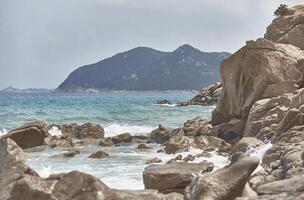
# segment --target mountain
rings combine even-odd
[[[160,91],[169,90],[198,90],[205,86],[220,80],[219,70],[220,62],[224,59],[230,56],[230,53],[224,52],[203,52],[187,44],[178,48],[172,52],[164,52],[145,47],[140,47],[118,54],[94,64],[84,66],[79,68],[72,72],[62,84],[55,91],[70,92],[107,91],[112,90],[123,91],[121,90],[132,91],[151,91],[156,90]]]
[[[50,93],[54,91],[55,90],[49,89],[45,89],[41,88],[43,89],[38,88],[40,89],[35,88],[21,89],[16,88],[9,86],[11,87],[8,87],[2,90],[0,90],[0,93]]]

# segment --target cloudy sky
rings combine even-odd
[[[300,4],[304,0],[152,0],[25,0],[0,0],[0,89],[10,86],[21,88],[33,87],[38,88],[56,88],[66,77],[69,73],[80,66],[96,62],[119,52],[139,46],[146,46],[165,51],[172,51],[182,44],[189,44],[203,51],[225,51],[234,52],[245,44],[245,41],[262,37],[265,32],[266,26],[273,20],[273,12],[280,3],[291,5]]]

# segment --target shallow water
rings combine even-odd
[[[195,94],[190,92],[125,92],[119,93],[79,94],[36,94],[32,95],[26,94],[4,94],[0,94],[0,134],[5,134],[7,131],[17,127],[24,123],[39,119],[45,121],[49,124],[60,124],[74,122],[81,124],[88,122],[95,122],[101,124],[105,129],[105,136],[113,136],[118,134],[127,132],[135,134],[148,134],[161,123],[166,126],[179,127],[187,120],[199,116],[206,118],[211,116],[211,112],[215,107],[192,106],[184,107],[176,107],[173,105],[156,105],[155,102],[160,99],[166,98],[173,102],[184,101],[191,99]],[[164,163],[178,155],[170,155],[155,152],[162,147],[158,145],[149,144],[152,150],[137,150],[136,144],[116,147],[102,147],[96,144],[93,144],[85,147],[78,147],[81,153],[72,158],[64,158],[58,155],[67,151],[67,149],[42,147],[26,150],[27,164],[39,173],[41,177],[46,177],[53,173],[70,172],[68,171],[77,170],[94,175],[111,187],[121,189],[144,189],[142,177],[143,170],[146,166],[145,161],[156,157],[161,159]],[[229,163],[228,159],[212,152],[212,158],[198,158],[193,162],[199,162],[206,160],[214,163],[216,169],[223,167]],[[110,154],[110,158],[98,159],[89,159],[87,158],[92,152],[102,150]],[[261,158],[270,145],[256,149],[252,149],[247,153]],[[201,151],[193,148],[191,151],[182,153],[183,157],[189,154],[195,155],[201,153]],[[54,128],[50,128],[49,132],[53,135],[61,135],[60,130]]]

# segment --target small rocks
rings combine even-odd
[[[113,137],[112,138],[112,142],[115,144],[124,143],[128,143],[132,142],[133,137],[132,136],[130,133],[125,133],[117,135]]]
[[[145,144],[139,144],[137,147],[137,149],[146,150],[151,149],[151,147],[150,147]]]
[[[109,154],[103,151],[98,151],[94,153],[93,153],[89,156],[87,157],[89,158],[98,159],[105,158],[109,157]]]
[[[163,162],[162,161],[162,160],[158,158],[154,158],[149,160],[148,160],[144,163],[146,164],[159,163]]]

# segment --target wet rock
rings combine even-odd
[[[4,199],[4,200],[8,198],[11,191],[15,182],[26,175],[39,176],[35,172],[28,167],[25,163],[26,160],[22,150],[14,141],[8,138],[9,139],[1,139],[0,142],[0,195],[0,199]]]
[[[163,100],[157,100],[157,104],[166,104],[170,105],[172,103],[170,101],[166,99],[161,99]]]
[[[191,155],[186,156],[183,160],[185,162],[194,161],[195,160],[195,156],[194,156],[190,154]]]
[[[162,160],[158,158],[154,158],[149,160],[148,160],[144,163],[146,164],[159,163],[163,162],[162,161]]]
[[[133,136],[129,133],[122,133],[124,134],[120,134],[116,136],[112,137],[112,140],[114,144],[124,143],[128,143],[132,142]]]
[[[164,150],[163,149],[159,149],[158,151],[157,149],[157,153],[164,153]]]
[[[76,155],[80,154],[80,151],[78,150],[73,150],[75,151],[71,151],[61,154],[65,157],[74,157]]]
[[[105,146],[103,147],[109,146],[113,146],[114,144],[111,138],[103,138],[105,139],[101,139],[99,143],[100,146]]]
[[[244,188],[250,177],[250,176],[259,164],[259,158],[249,157],[240,160],[228,166],[215,171],[215,172],[203,175],[197,176],[187,187],[185,191],[184,199],[187,200],[193,199],[202,200],[208,199],[219,200],[233,200],[237,197],[241,196],[243,192]]]
[[[45,123],[41,121],[36,121],[34,122],[28,123],[14,130],[13,130],[6,134],[0,137],[0,139],[4,139],[9,138],[15,141],[15,143],[21,147],[23,149],[35,147],[45,145],[44,140],[49,134]]]
[[[256,138],[252,137],[244,137],[234,145],[230,152],[230,154],[234,154],[236,152],[241,152],[246,153],[249,149],[254,148],[256,148],[260,146],[264,145],[264,142]]]
[[[98,159],[105,158],[109,157],[109,154],[103,151],[98,151],[94,153],[93,153],[89,156],[87,157],[89,158]]]
[[[137,147],[137,149],[143,149],[141,150],[147,149],[145,150],[150,149],[152,148],[150,147],[145,144],[139,144]]]
[[[45,138],[45,143],[49,146],[53,148],[59,147],[64,148],[70,148],[74,146],[73,142],[71,138],[67,138],[61,137],[58,139],[59,138],[52,136],[48,136],[50,137]]]
[[[143,175],[145,188],[148,189],[156,189],[163,193],[177,192],[182,193],[185,187],[190,183],[192,178],[194,177],[194,173],[202,174],[213,170],[213,164],[209,162],[197,163],[174,162],[169,164],[161,165],[151,165],[145,168]]]
[[[147,143],[148,140],[148,136],[142,135],[134,135],[132,139],[132,143]]]
[[[242,152],[237,152],[233,154],[230,158],[230,164],[236,163],[238,161],[246,157],[246,155]]]
[[[161,125],[159,125],[159,127],[157,129],[153,130],[149,136],[148,141],[150,143],[155,143],[162,144],[169,140],[169,139],[171,136],[173,130],[172,128],[168,128]]]

